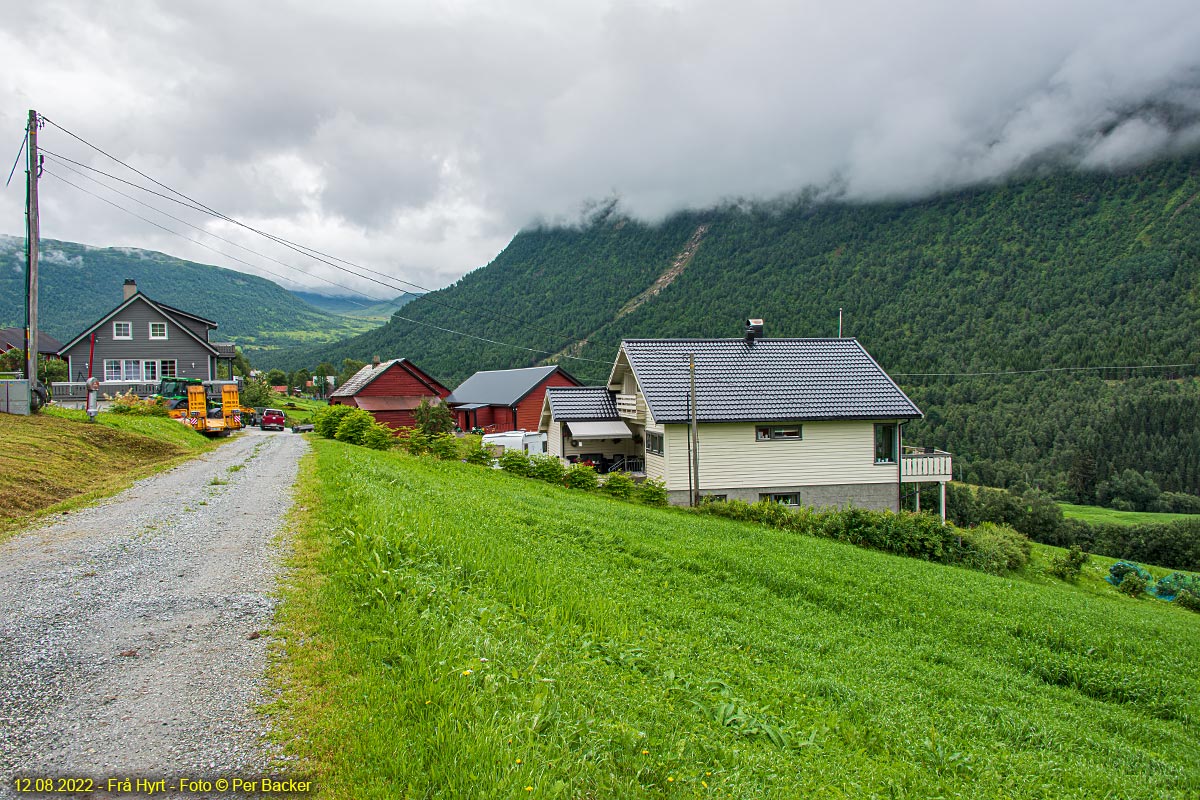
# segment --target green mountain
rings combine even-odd
[[[387,322],[395,312],[410,302],[418,298],[421,294],[405,292],[390,300],[374,301],[367,299],[342,296],[328,296],[317,293],[292,290],[292,294],[315,308],[334,314],[379,322]]]
[[[121,302],[124,280],[133,278],[148,297],[213,320],[220,326],[213,336],[238,343],[253,359],[258,351],[301,343],[332,342],[375,327],[373,320],[348,317],[314,307],[271,281],[224,268],[187,261],[158,252],[131,248],[99,248],[75,243],[44,239],[41,243],[39,266],[39,321],[41,329],[66,342]],[[0,235],[0,327],[24,325],[25,239]]]
[[[562,358],[568,369],[585,380],[601,382],[622,337],[737,337],[747,316],[764,317],[768,336],[834,336],[842,308],[846,335],[856,336],[927,412],[926,420],[909,426],[907,439],[955,451],[964,478],[1001,486],[1029,482],[1055,488],[1078,485],[1080,498],[1115,471],[1130,468],[1149,473],[1164,489],[1200,492],[1200,338],[1200,155],[1120,173],[1076,172],[1042,174],[913,202],[850,204],[799,199],[787,204],[742,205],[681,213],[653,226],[626,218],[610,205],[580,227],[539,227],[522,231],[492,263],[406,306],[387,326],[334,345],[275,354],[279,366],[310,366],[328,360],[409,357],[450,386],[478,369],[526,366],[550,358]],[[447,333],[451,329],[528,350]],[[1151,369],[1114,368],[1165,364],[1182,366]]]

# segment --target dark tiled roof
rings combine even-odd
[[[171,316],[179,315],[186,316],[201,322],[213,328],[217,328],[218,324],[214,321],[160,302],[154,301],[157,306],[162,310],[168,312]]]
[[[461,384],[446,400],[449,404],[470,403],[482,403],[488,405],[511,406],[515,404],[543,381],[560,368],[556,365],[538,367],[504,370],[483,371],[477,372]]]
[[[5,351],[14,348],[23,349],[25,333],[24,328],[13,327],[0,329],[0,351]],[[42,331],[38,331],[38,353],[56,354],[62,348],[62,343],[55,338]]]
[[[712,340],[627,340],[622,344],[655,422],[676,423],[689,421],[689,355],[696,355],[697,416],[700,422],[847,419],[894,419],[919,418],[921,413],[855,339],[761,339],[748,346],[742,339]]]
[[[546,395],[553,419],[559,421],[586,421],[617,420],[618,416],[613,392],[606,387],[548,387]]]

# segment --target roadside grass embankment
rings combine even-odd
[[[107,413],[100,413],[95,424],[88,423],[85,412],[50,408],[33,416],[0,415],[0,538],[23,526],[40,514],[61,511],[116,493],[141,478],[215,447],[215,443],[176,421],[169,418]]]
[[[300,482],[295,568],[280,611],[278,731],[325,797],[717,796],[722,797],[1191,797],[1200,792],[1200,626],[1195,615],[1167,604],[1053,582],[988,575],[741,522],[620,502],[467,465],[317,440]]]

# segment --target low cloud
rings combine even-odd
[[[954,2],[819,4],[612,1],[604,3],[465,2],[414,7],[348,0],[339,4],[211,2],[198,5],[143,0],[115,7],[76,0],[42,0],[28,19],[0,21],[0,46],[11,54],[0,82],[0,129],[19,133],[30,106],[164,182],[234,217],[395,278],[437,287],[490,260],[523,224],[572,215],[592,199],[618,196],[625,211],[648,219],[738,198],[774,199],[815,186],[850,201],[912,197],[999,178],[1046,161],[1087,169],[1115,169],[1200,145],[1200,6],[1175,0],[1140,5],[1110,0],[968,4]],[[141,197],[201,228],[191,229],[100,188],[51,160],[43,198],[44,235],[98,244],[149,247],[330,291],[358,290],[381,297],[412,287],[397,280],[373,283],[163,200]],[[58,176],[257,267],[248,267],[149,225],[53,179]],[[50,150],[108,170],[120,168],[49,125],[42,142]],[[19,232],[23,196],[16,183],[0,196],[0,229]],[[299,271],[239,251],[213,235],[262,251]]]

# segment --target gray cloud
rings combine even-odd
[[[15,144],[30,106],[177,188],[245,221],[394,276],[439,286],[494,257],[517,228],[536,219],[569,217],[591,199],[620,196],[623,209],[648,218],[736,198],[773,198],[809,187],[831,187],[850,200],[915,196],[996,178],[1051,157],[1088,169],[1112,169],[1200,145],[1200,7],[1178,0],[1139,5],[1109,0],[975,4],[956,2],[893,3],[623,2],[576,4],[528,1],[401,4],[378,2],[128,2],[115,5],[69,0],[42,0],[30,20],[0,20],[0,46],[11,56],[0,80],[0,126]],[[240,269],[251,269],[164,233],[48,177],[43,198],[45,235],[100,244],[151,247]],[[395,290],[336,272],[233,227],[173,208],[206,231],[190,231],[139,206],[138,213],[302,283],[328,289],[317,275],[380,296]],[[52,128],[46,128],[44,146],[106,169],[113,165]],[[0,196],[0,229],[19,232],[22,194],[16,184]],[[236,240],[305,271],[296,273],[236,250],[208,234]],[[103,191],[53,164],[53,172],[99,193]]]

